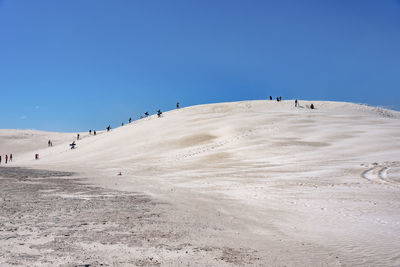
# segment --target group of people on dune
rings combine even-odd
[[[162,111],[160,109],[157,111],[157,115],[159,119],[160,118],[162,114]],[[93,131],[93,133],[94,137],[97,133],[96,132],[96,130],[89,130],[89,135],[91,135]],[[74,142],[70,144],[71,149],[74,149],[76,145],[75,141],[72,141]],[[107,133],[108,132],[111,130],[111,126],[109,124],[106,128]],[[176,104],[176,108],[178,109],[180,108],[180,104],[178,101]],[[49,139],[48,144],[49,147],[53,145],[51,139],[50,141]],[[131,116],[128,120],[129,124],[132,123],[132,118]],[[146,112],[144,113],[145,117],[148,117],[150,113]],[[78,132],[76,140],[80,140],[80,135]],[[121,126],[124,126],[124,122],[123,123],[122,121]],[[139,117],[142,119],[143,117],[144,116]]]
[[[279,102],[283,101],[282,100],[282,97],[280,96],[278,97],[276,97],[276,101]],[[299,103],[297,99],[295,99],[295,107],[300,107]],[[315,107],[312,103],[310,106],[306,106],[309,107],[311,109],[315,109]],[[270,95],[269,100],[273,100],[273,97],[271,96]]]
[[[4,161],[6,165],[8,162],[12,162],[13,158],[13,156],[11,153],[8,157],[7,153],[4,157],[5,161]],[[2,161],[2,156],[0,154],[0,165]]]

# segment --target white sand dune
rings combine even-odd
[[[14,153],[13,166],[27,166],[36,168],[75,171],[88,178],[91,183],[107,188],[127,191],[142,192],[171,205],[170,216],[181,222],[194,241],[221,246],[239,246],[257,251],[258,259],[245,264],[288,266],[308,265],[329,266],[400,266],[400,153],[400,112],[351,103],[314,101],[315,111],[307,108],[311,101],[300,101],[301,108],[294,108],[294,101],[244,101],[240,102],[202,105],[165,112],[161,119],[154,115],[106,132],[99,132],[97,136],[82,133],[76,149],[71,150],[68,145],[77,134],[52,133],[18,130],[0,130],[0,154]],[[165,264],[177,265],[177,259],[157,251]],[[193,256],[193,265],[208,263],[208,258],[198,259]],[[49,139],[55,143],[54,147],[46,147]],[[34,153],[40,153],[40,160],[34,160]],[[209,262],[213,265],[223,263]]]

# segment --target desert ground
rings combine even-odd
[[[340,102],[312,101],[316,109],[309,109],[310,101],[300,101],[300,107],[294,107],[294,101],[248,101],[191,106],[163,113],[161,118],[153,115],[94,136],[84,131],[72,151],[69,146],[78,133],[57,133],[32,130],[0,130],[0,152],[2,159],[0,166],[0,266],[400,266],[400,112],[364,105]],[[13,161],[5,164],[3,155],[13,153]],[[47,147],[48,140],[53,140],[53,147]],[[37,152],[40,160],[33,159]]]

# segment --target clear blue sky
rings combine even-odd
[[[103,129],[110,123],[115,127],[132,116],[135,120],[145,111],[155,113],[158,108],[165,110],[173,109],[177,100],[184,106],[207,103],[259,99],[280,95],[285,99],[338,100],[384,106],[400,110],[400,0],[294,0],[290,1],[282,0],[147,0],[143,1],[125,0],[0,0],[0,128],[12,128],[69,131]]]

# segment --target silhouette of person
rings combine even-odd
[[[96,130],[95,129],[93,133],[94,133],[95,136],[96,134]]]
[[[5,155],[5,162],[7,165],[8,159],[8,155]]]
[[[51,140],[48,141],[48,145],[50,148],[51,144]]]
[[[158,118],[160,118],[162,113],[161,110],[158,110],[157,112]]]
[[[1,163],[1,154],[0,156],[0,165]]]
[[[295,107],[299,106],[298,105],[298,100],[296,98],[295,103]]]
[[[147,117],[149,116],[149,113],[147,112],[144,113],[146,118]]]
[[[130,116],[129,121],[130,124],[132,120],[132,119]]]
[[[81,139],[80,138],[80,134],[77,134],[77,140]]]
[[[176,108],[179,109],[180,107],[180,103],[178,101],[176,104]]]
[[[271,99],[269,100],[272,100],[272,96],[268,97]]]
[[[122,121],[121,126],[124,126],[124,123]]]
[[[89,130],[89,134],[91,134],[92,130]]]
[[[11,153],[10,156],[9,161],[12,162],[13,156]]]
[[[314,109],[315,108],[313,104],[311,104],[310,107],[312,109]]]
[[[73,141],[70,145],[72,150],[73,149],[74,149],[76,145],[75,141]]]

